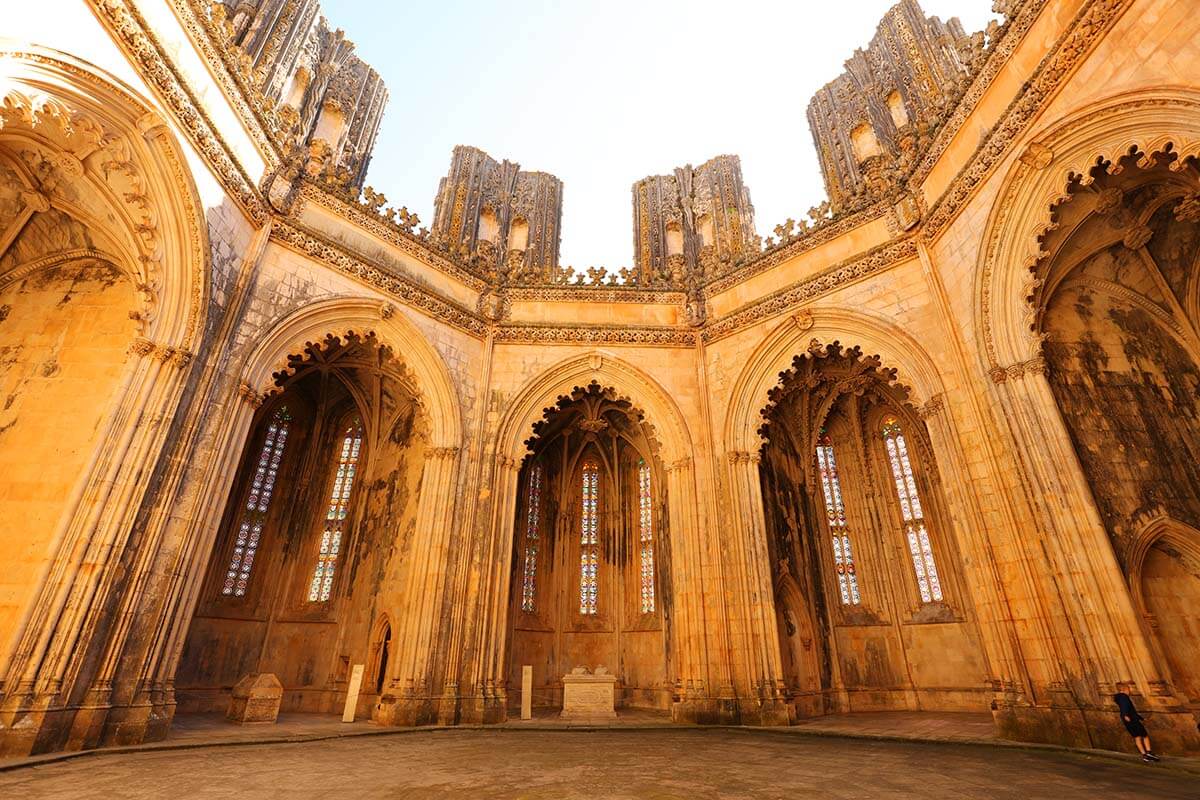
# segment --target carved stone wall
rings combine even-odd
[[[915,696],[921,708],[965,709],[979,706],[988,691],[969,589],[961,580],[961,564],[923,419],[906,402],[905,392],[878,360],[833,344],[796,357],[764,411],[767,442],[759,468],[786,691],[798,717],[834,712],[907,708]],[[887,420],[901,431],[915,480],[911,510],[920,516],[931,547],[933,569],[922,563],[922,577],[939,585],[926,598],[915,568],[906,516],[911,506],[901,504],[882,429]],[[832,448],[838,488],[832,490],[815,452],[821,442]],[[833,517],[844,519],[844,527],[834,528]]]
[[[818,91],[810,101],[807,113],[830,203],[835,213],[853,205],[857,197],[879,189],[888,182],[901,162],[910,162],[920,142],[925,140],[930,129],[970,73],[959,50],[970,51],[971,40],[955,17],[944,23],[936,17],[926,17],[917,0],[901,0],[885,15],[866,50],[857,50],[845,63],[846,71]]]
[[[558,283],[565,279],[559,268],[559,250],[562,212],[562,181],[549,173],[521,171],[519,164],[506,160],[499,163],[483,151],[473,147],[455,146],[449,173],[439,183],[431,232],[433,240],[453,253],[469,259],[478,270],[504,283]]]
[[[340,29],[332,31],[320,11],[318,0],[226,0],[222,5],[224,16],[232,26],[232,42],[244,52],[259,88],[267,99],[288,107],[294,133],[306,147],[320,139],[331,149],[331,164],[322,165],[340,173],[338,183],[355,191],[362,187],[388,95],[379,73],[353,54],[353,45]]]
[[[690,281],[698,282],[713,277],[758,248],[749,191],[742,179],[740,160],[736,155],[720,155],[697,167],[690,165],[677,168],[669,175],[648,176],[632,186],[635,271],[634,282],[643,286],[684,286]]]

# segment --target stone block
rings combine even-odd
[[[251,673],[240,680],[234,687],[227,714],[227,719],[240,724],[275,723],[278,715],[283,692],[282,685],[273,673]]]
[[[560,718],[567,719],[615,718],[615,688],[616,678],[601,667],[593,674],[588,673],[585,668],[577,668],[571,674],[563,676],[563,708]]]

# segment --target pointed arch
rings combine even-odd
[[[341,296],[316,302],[295,311],[272,326],[245,360],[242,372],[245,386],[262,396],[273,389],[275,374],[289,369],[289,356],[302,352],[309,343],[321,341],[328,334],[339,335],[351,332],[361,335],[374,334],[379,343],[389,347],[413,375],[418,403],[428,422],[431,446],[437,448],[458,448],[462,441],[461,410],[457,391],[444,361],[418,328],[393,306],[377,299]]]
[[[53,158],[55,180],[30,189],[28,196],[30,214],[57,209],[86,225],[101,245],[102,255],[128,274],[141,295],[138,319],[144,337],[163,346],[194,353],[203,330],[211,280],[208,227],[200,197],[178,139],[150,101],[117,78],[65,53],[32,45],[14,49],[11,43],[0,47],[0,143],[19,144],[25,152]]]
[[[1066,192],[1074,175],[1087,184],[1091,179],[1088,172],[1100,162],[1115,162],[1132,153],[1140,155],[1139,166],[1150,166],[1158,154],[1169,152],[1176,156],[1172,169],[1200,155],[1200,92],[1180,86],[1120,94],[1090,105],[1088,110],[1054,122],[1031,136],[1017,159],[1011,164],[985,226],[976,283],[976,329],[983,368],[989,372],[1038,357],[1042,343],[1033,327],[1034,310],[1027,299],[1038,285],[1031,270],[1043,256],[1040,238],[1057,225],[1054,207],[1071,196]]]
[[[941,395],[943,390],[941,378],[934,361],[913,337],[885,317],[864,312],[837,308],[816,308],[803,310],[775,327],[751,353],[733,386],[723,430],[725,451],[734,452],[756,452],[763,443],[759,430],[761,423],[761,410],[769,404],[768,394],[779,382],[781,374],[789,369],[795,356],[806,352],[815,340],[823,345],[839,340],[844,346],[859,346],[865,355],[877,355],[885,368],[896,369],[897,383],[906,389],[913,406],[919,406]]]
[[[641,370],[608,353],[598,351],[572,357],[548,367],[525,385],[509,403],[509,409],[498,429],[496,453],[519,461],[525,454],[524,442],[546,407],[553,404],[560,395],[569,395],[576,386],[585,386],[592,382],[614,387],[619,395],[626,397],[644,414],[659,443],[663,462],[669,464],[692,456],[692,440],[685,418],[676,403],[659,383]]]

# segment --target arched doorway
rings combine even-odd
[[[878,357],[864,357],[858,349],[813,343],[769,394],[760,472],[782,662],[788,697],[800,717],[836,711],[902,709],[985,709],[988,700],[979,637],[928,434],[892,371],[882,368]]]
[[[1176,156],[1164,152],[1152,160],[1132,154],[1115,162],[1102,161],[1068,187],[1067,199],[1054,209],[1057,226],[1043,238],[1044,257],[1035,268],[1040,288],[1035,294],[1036,330],[1045,338],[1046,375],[1115,552],[1136,599],[1140,593],[1161,674],[1170,680],[1175,690],[1195,705],[1200,684],[1200,650],[1196,642],[1196,561],[1186,555],[1200,547],[1195,528],[1200,527],[1200,346],[1197,310],[1200,306],[1200,207],[1195,198],[1195,165],[1173,163]],[[1146,520],[1156,518],[1179,521],[1172,538],[1146,545],[1142,531]]]
[[[533,665],[533,706],[542,710],[562,707],[562,676],[581,666],[592,670],[602,666],[617,677],[617,706],[667,710],[670,706],[669,657],[670,562],[663,473],[649,427],[635,408],[612,389],[592,383],[565,396],[535,426],[519,476],[509,598],[509,669],[510,705],[519,708],[522,666]]]
[[[425,423],[410,376],[399,361],[371,335],[349,334],[309,345],[278,378],[278,391],[258,410],[211,557],[175,681],[180,712],[224,710],[233,684],[248,673],[275,673],[285,689],[283,710],[317,712],[339,710],[354,663],[370,665],[359,701],[359,711],[368,711],[391,686],[391,620],[402,604],[399,570],[416,537],[417,504],[426,451]]]

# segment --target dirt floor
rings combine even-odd
[[[1091,798],[1200,798],[1200,778],[1160,766],[1121,762],[1075,754],[937,743],[880,742],[821,737],[771,735],[745,730],[626,730],[621,731],[445,730],[416,735],[353,737],[318,742],[210,747],[157,752],[94,755],[0,774],[0,797],[50,800],[92,798],[440,798],[685,798],[689,800],[712,798],[1011,798],[1015,800]]]

